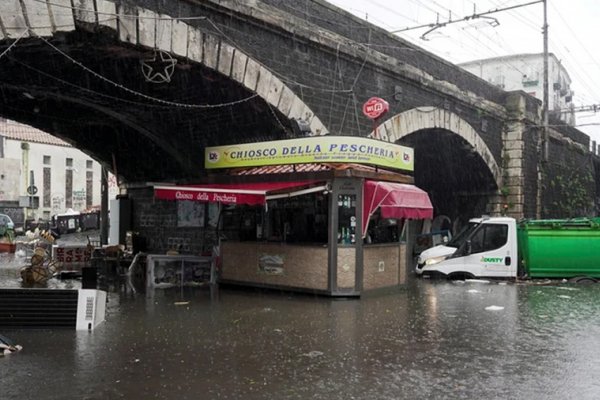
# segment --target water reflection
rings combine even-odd
[[[407,288],[354,300],[340,300],[296,294],[225,288],[213,289],[157,290],[152,297],[123,290],[110,293],[106,322],[92,333],[67,331],[25,331],[3,332],[24,345],[24,352],[0,360],[4,399],[40,398],[49,399],[79,398],[246,399],[307,399],[492,398],[561,399],[565,398],[594,399],[600,396],[596,378],[600,370],[594,351],[600,336],[600,286],[548,286],[488,283],[460,283],[419,281]],[[41,377],[34,385],[27,385],[32,376]],[[504,308],[491,311],[487,308],[493,305]]]

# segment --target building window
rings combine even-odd
[[[49,167],[44,167],[43,170],[43,207],[51,207],[51,168]]]
[[[86,208],[90,209],[93,205],[93,171],[86,171]]]
[[[50,165],[51,163],[51,156],[45,155],[43,157],[43,164],[46,165]]]
[[[93,161],[91,160],[86,160],[86,168],[88,169],[92,169],[93,167]]]
[[[68,170],[66,171],[65,176],[65,204],[66,208],[72,208],[73,206],[73,170]]]
[[[531,67],[530,69],[529,67],[528,74],[523,75],[522,84],[525,88],[526,87],[538,86],[539,82],[539,73],[535,67]]]
[[[73,167],[73,159],[71,158],[66,158],[66,166],[69,167]]]

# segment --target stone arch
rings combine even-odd
[[[72,31],[81,26],[85,29],[108,28],[117,32],[120,40],[126,43],[164,51],[206,66],[239,83],[262,98],[290,119],[302,120],[309,125],[313,135],[327,135],[329,131],[309,107],[285,84],[262,64],[217,37],[167,15],[158,14],[148,9],[123,5],[108,0],[80,1],[74,3],[77,7],[72,7],[71,0],[47,0],[45,4],[39,1],[25,0],[8,2],[0,6],[0,39],[17,39],[30,36],[51,37],[58,31],[67,32]]]
[[[493,155],[484,141],[470,124],[461,118],[456,114],[446,110],[434,107],[418,107],[395,115],[387,120],[377,128],[377,136],[383,140],[395,142],[408,135],[417,131],[421,130],[437,128],[447,130],[458,135],[468,142],[476,151],[488,167],[495,180],[497,187],[501,187],[502,180],[501,171]],[[368,137],[373,137],[375,132],[371,132]]]

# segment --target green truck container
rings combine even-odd
[[[571,219],[527,220],[519,222],[517,231],[519,252],[523,270],[529,278],[569,278],[583,276],[600,278],[600,218],[578,218]]]

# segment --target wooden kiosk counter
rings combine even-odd
[[[154,198],[165,200],[213,202],[220,204],[218,230],[220,263],[216,280],[225,283],[304,291],[334,296],[360,296],[363,291],[404,284],[409,264],[408,220],[432,218],[433,210],[427,193],[412,185],[412,176],[384,169],[380,165],[391,161],[397,163],[383,167],[399,169],[397,158],[404,169],[412,170],[412,149],[372,139],[339,137],[313,138],[237,145],[234,150],[247,157],[250,150],[243,147],[260,146],[266,152],[273,148],[286,155],[286,145],[305,151],[302,155],[283,157],[286,164],[276,157],[239,164],[220,166],[212,168],[231,168],[227,174],[211,175],[207,184],[182,186],[170,185],[154,186]],[[378,156],[368,160],[369,165],[345,162],[318,162],[324,157],[322,148],[335,149],[336,145],[343,146],[351,156],[348,160],[334,153],[335,160],[354,161],[358,149],[368,153],[379,152]],[[206,167],[210,168],[211,160],[224,158],[222,154],[232,155],[231,150],[222,147],[206,149]],[[308,149],[314,150],[315,143],[321,144],[306,163]],[[354,153],[347,147],[353,145]]]

